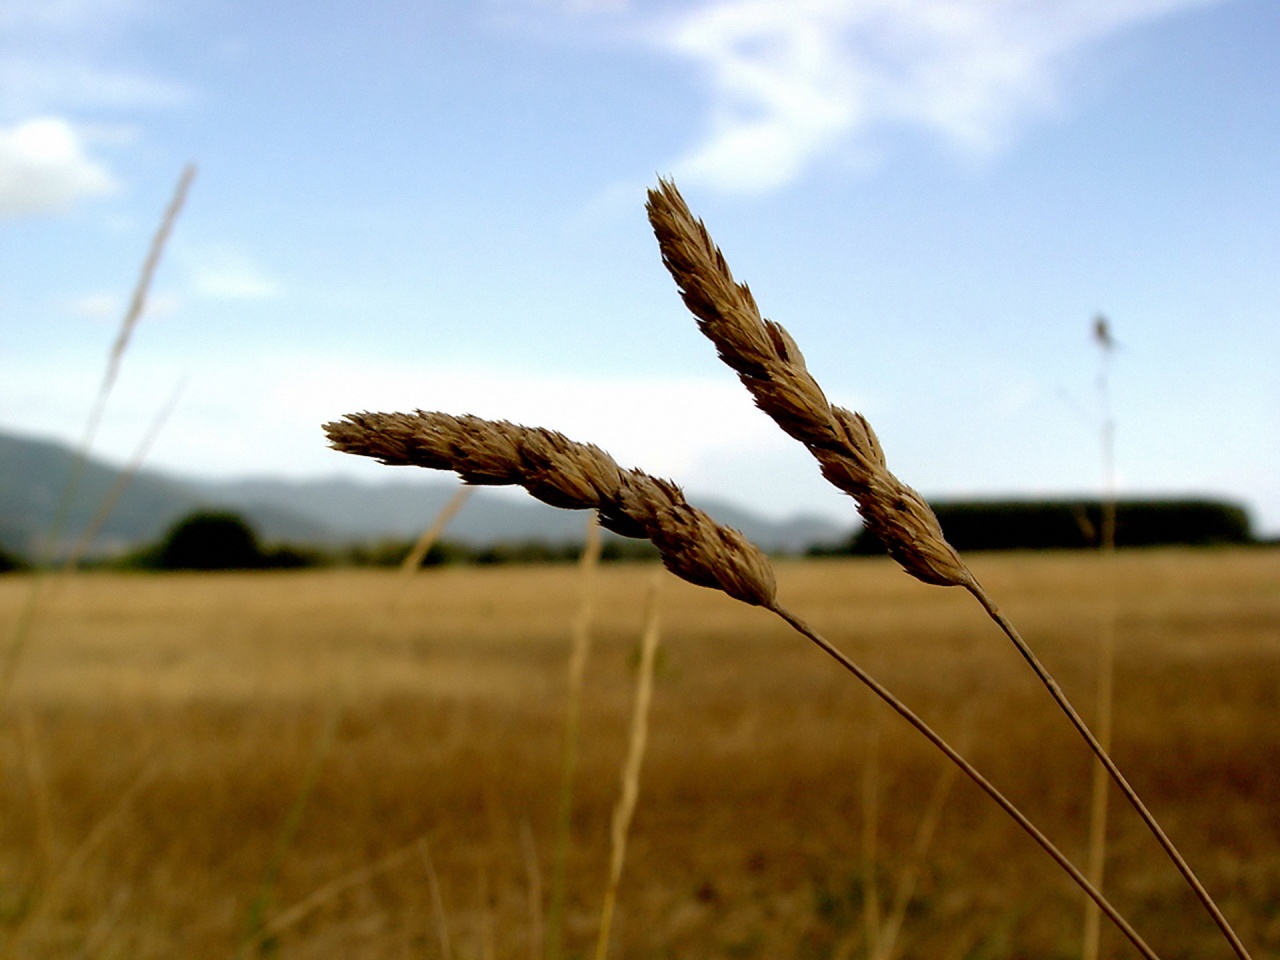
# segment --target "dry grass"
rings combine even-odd
[[[825,651],[943,753],[1028,833],[1099,907],[1148,960],[1160,959],[1135,929],[1027,815],[922,718],[850,656],[777,600],[775,575],[766,557],[737,531],[720,525],[686,501],[678,486],[636,469],[623,469],[601,448],[571,440],[556,431],[475,417],[419,410],[415,413],[356,413],[324,426],[333,447],[344,452],[375,458],[383,463],[454,471],[468,484],[519,485],[540,500],[560,508],[595,510],[601,524],[617,534],[651,540],[668,570],[690,583],[713,588],[745,603],[767,608]],[[823,409],[804,412],[831,421],[830,436],[838,425],[858,421],[879,457],[874,464],[853,446],[830,455],[849,474],[867,468],[867,485],[858,496],[859,510],[885,529],[891,524],[898,545],[889,552],[907,571],[925,582],[964,585],[1004,630],[1108,769],[1230,937],[1236,937],[1165,835],[1072,708],[1054,680],[946,542],[929,506],[888,472],[869,426],[861,418],[821,401]],[[560,897],[553,897],[550,960],[559,960]],[[868,884],[867,936],[873,943],[879,922],[873,881]],[[792,355],[772,382],[793,377],[797,361]],[[827,469],[826,448],[810,447]],[[951,581],[940,580],[946,568]],[[1241,960],[1251,960],[1240,947]]]
[[[74,577],[46,619],[11,703],[30,720],[0,727],[4,819],[0,823],[0,925],[13,932],[44,877],[59,877],[58,905],[27,931],[22,957],[230,957],[308,763],[336,683],[350,691],[341,725],[277,884],[278,909],[316,905],[278,933],[283,958],[439,956],[444,928],[454,957],[529,957],[533,920],[528,832],[544,869],[550,862],[562,749],[565,657],[580,585],[572,568],[437,569],[417,577],[394,622],[379,634],[371,626],[400,586],[396,572]],[[861,923],[861,777],[868,695],[772,616],[674,581],[664,587],[664,659],[658,665],[645,770],[612,937],[616,956],[830,957]],[[1261,957],[1280,956],[1280,586],[1280,552],[1154,552],[1119,554],[1115,749],[1126,769]],[[1015,658],[959,593],[924,589],[884,560],[780,564],[779,588],[831,638],[858,656],[874,650],[885,681],[956,739],[972,703],[976,761],[1074,856],[1085,852],[1090,757]],[[1078,957],[1080,895],[986,798],[962,780],[944,807],[897,944],[899,957]],[[587,680],[565,936],[570,956],[593,944],[633,685],[632,661],[650,567],[604,567],[597,576],[597,652]],[[1070,694],[1089,697],[1095,671],[1090,645],[1097,557],[1078,555],[975,557],[972,566],[1034,639]],[[1223,942],[1130,810],[1114,811],[1108,884],[1117,902],[1167,958],[1222,956]],[[885,715],[881,730],[879,872],[892,889],[912,849],[942,762],[904,723]],[[14,623],[26,588],[23,577],[0,579],[0,628]],[[442,926],[422,858],[397,855],[426,836],[437,879]],[[1102,957],[1133,955],[1114,930],[1103,929]]]
[[[648,193],[647,210],[664,262],[701,330],[714,344],[721,359],[735,371],[757,405],[816,458],[827,481],[853,497],[867,529],[883,542],[889,554],[911,575],[928,584],[963,587],[974,597],[1020,653],[1168,855],[1241,960],[1252,960],[1242,941],[1180,851],[1070,701],[1051,672],[944,537],[936,516],[921,496],[893,475],[873,429],[862,415],[831,404],[807,369],[797,344],[781,325],[763,318],[747,285],[738,283],[703,223],[693,216],[673,182],[663,180]],[[1157,956],[1085,876],[1012,804],[933,732],[822,639],[784,610],[773,608],[793,626],[827,650],[948,755],[1050,854],[1149,960]],[[1109,339],[1103,324],[1099,335]]]

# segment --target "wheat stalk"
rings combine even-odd
[[[673,182],[661,180],[658,188],[648,192],[647,211],[666,266],[703,333],[714,343],[722,360],[736,371],[757,405],[787,433],[808,447],[828,481],[853,497],[868,529],[882,540],[891,556],[910,574],[928,584],[965,587],[1013,643],[1156,838],[1232,946],[1240,960],[1251,960],[1247,951],[1203,885],[1040,660],[945,539],[934,513],[921,496],[890,473],[876,434],[862,415],[831,404],[807,369],[796,343],[779,324],[763,318],[748,287],[735,281],[724,257],[700,220],[695,219]]]
[[[660,640],[657,597],[660,581],[655,576],[649,591],[635,696],[631,721],[629,745],[621,779],[621,792],[611,820],[611,852],[609,870],[594,960],[606,960],[617,895],[625,860],[628,832],[638,798],[640,774],[647,743],[649,707],[651,702],[656,655]]]
[[[570,841],[574,787],[579,751],[582,693],[592,636],[591,629],[594,607],[594,585],[601,549],[600,527],[596,513],[591,511],[588,516],[582,553],[579,562],[580,595],[578,610],[572,628],[572,642],[568,666],[568,678],[561,781],[557,814],[550,909],[548,918],[547,955],[550,960],[560,960],[562,955],[564,906],[566,894],[568,853]]]
[[[35,576],[0,662],[0,706],[5,702],[34,626],[40,602],[45,569],[52,559],[71,511],[96,433],[134,330],[144,311],[154,274],[173,228],[182,209],[196,173],[195,164],[187,164],[181,173],[170,201],[154,234],[116,338],[109,352],[106,369],[48,530],[40,547]]]
[[[140,470],[151,448],[177,404],[185,386],[184,381],[179,383],[138,444],[130,459],[98,506],[96,512],[58,568],[58,573],[64,576],[75,569],[98,535],[130,484]]]
[[[434,520],[422,533],[402,562],[400,568],[402,581],[406,581],[419,570],[431,549],[439,539],[447,526],[465,504],[474,488],[463,485],[459,488],[441,509]]]
[[[702,332],[714,343],[722,360],[737,372],[758,407],[815,455],[827,480],[854,497],[866,526],[884,542],[891,555],[912,575],[932,585],[966,585],[973,577],[946,539],[932,510],[918,493],[899,481],[887,468],[884,453],[871,426],[862,415],[831,404],[806,367],[800,351],[784,327],[762,318],[748,287],[735,282],[725,260],[700,221],[695,221],[673,183],[661,181],[659,189],[649,191],[648,211],[665,263]]]
[[[740,601],[770,610],[840,663],[956,764],[1042,847],[1103,910],[1147,960],[1159,959],[1135,930],[1088,880],[1024,814],[919,716],[851,659],[777,601],[774,575],[767,558],[738,532],[721,526],[686,501],[678,487],[637,470],[625,470],[599,447],[577,443],[554,431],[473,417],[419,411],[415,413],[358,413],[324,426],[332,445],[341,451],[372,457],[386,464],[453,470],[469,483],[522,486],[541,501],[566,509],[597,509],[602,524],[620,535],[649,539],[657,547],[665,567],[690,583],[717,589]]]
[[[1117,610],[1114,570],[1116,539],[1115,424],[1110,401],[1110,360],[1115,346],[1106,317],[1100,314],[1094,319],[1093,334],[1100,356],[1098,387],[1102,419],[1100,434],[1104,487],[1099,543],[1101,553],[1102,601],[1099,606],[1099,645],[1096,678],[1096,722],[1098,739],[1105,749],[1110,750],[1113,720],[1115,639]],[[1109,779],[1105,767],[1095,759],[1092,775],[1089,842],[1086,873],[1097,887],[1102,888],[1106,864]],[[1094,904],[1086,901],[1081,960],[1097,960],[1100,943],[1100,918]]]
[[[419,411],[415,414],[389,413],[357,413],[324,427],[335,449],[375,458],[390,465],[411,465],[456,471],[470,485],[521,485],[536,498],[555,507],[597,510],[601,525],[622,536],[652,540],[669,571],[690,582],[720,590],[751,605],[770,606],[776,593],[773,572],[763,554],[738,532],[719,525],[701,511],[690,506],[677,485],[636,470],[623,470],[608,454],[593,445],[576,443],[554,431],[465,416]]]

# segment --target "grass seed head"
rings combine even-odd
[[[933,511],[918,493],[898,480],[887,468],[884,453],[869,422],[860,414],[832,405],[807,369],[800,350],[783,326],[763,318],[748,287],[735,281],[725,259],[701,221],[694,218],[673,182],[661,180],[657,189],[649,190],[647,209],[666,266],[703,333],[713,342],[721,359],[735,370],[757,405],[787,433],[805,445],[819,462],[825,479],[854,497],[866,526],[884,542],[891,556],[910,574],[929,584],[966,585],[972,577],[956,552],[946,541]]]
[[[670,572],[690,582],[720,590],[734,598],[753,605],[773,607],[776,591],[773,571],[766,557],[738,531],[717,524],[708,515],[687,503],[679,487],[638,470],[621,468],[610,455],[596,446],[574,442],[558,432],[476,417],[419,411],[415,413],[358,413],[324,426],[333,448],[374,458],[386,464],[411,465],[454,471],[469,484],[522,486],[542,502],[566,509],[597,509],[602,526],[622,536],[652,540]]]

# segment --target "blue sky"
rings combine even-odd
[[[142,256],[183,163],[200,165],[94,447],[123,462],[180,382],[186,386],[148,462],[194,475],[387,476],[390,470],[327,451],[317,425],[352,409],[446,409],[545,425],[605,446],[620,460],[778,516],[804,510],[849,518],[852,506],[822,482],[808,456],[759,414],[681,307],[643,217],[644,188],[671,173],[767,313],[790,329],[831,398],[869,416],[899,477],[931,496],[1090,493],[1102,487],[1094,316],[1104,311],[1120,344],[1110,366],[1122,494],[1217,494],[1246,502],[1262,529],[1280,533],[1280,7],[1264,0],[518,0],[247,3],[236,0],[9,0],[0,10],[0,428],[78,438]]]

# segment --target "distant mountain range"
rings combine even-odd
[[[423,472],[424,479],[366,483],[345,479],[294,481],[266,478],[213,482],[142,469],[131,477],[89,549],[89,556],[114,554],[159,539],[176,520],[197,509],[216,508],[240,512],[266,542],[333,547],[383,539],[416,537],[457,489],[457,484]],[[75,459],[73,449],[59,442],[0,431],[0,548],[31,557],[52,524]],[[581,538],[584,519],[582,512],[558,510],[528,498],[522,500],[479,488],[450,525],[446,537],[475,546],[524,541],[563,543]],[[690,499],[720,522],[735,527],[766,550],[787,553],[848,541],[857,524],[843,526],[821,517],[801,515],[782,521],[770,520],[726,501],[694,496]],[[85,462],[59,543],[59,553],[70,549],[121,480],[121,468],[96,459]]]

